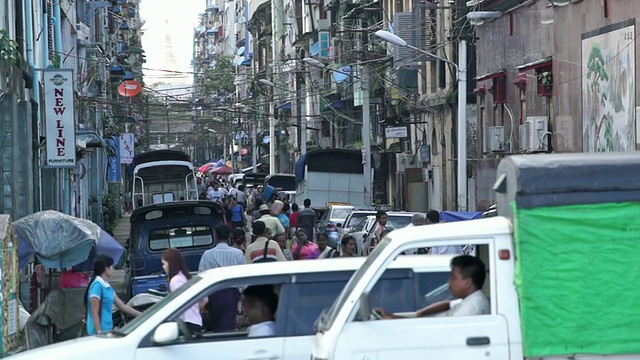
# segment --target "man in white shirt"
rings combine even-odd
[[[412,216],[410,224],[405,227],[423,226],[425,223],[426,216],[422,213],[416,213]],[[403,253],[406,255],[413,255],[417,254],[417,249],[409,249],[411,250],[407,250]]]
[[[430,253],[432,255],[446,255],[444,254],[453,255],[461,255],[463,254],[461,246],[439,246],[435,247],[432,247]],[[426,216],[429,224],[434,224],[443,223],[446,221],[441,220],[440,213],[436,210],[430,210]]]
[[[219,183],[218,182],[214,182],[212,186],[208,188],[207,193],[207,198],[211,201],[218,202],[216,203],[221,203],[223,198],[228,194],[227,190],[223,188],[221,188]]]
[[[449,281],[450,292],[458,300],[437,302],[417,311],[413,317],[436,316],[470,316],[488,314],[490,313],[489,301],[482,291],[482,289],[486,276],[486,268],[483,262],[479,258],[468,255],[461,255],[452,259],[451,264],[451,275]],[[388,313],[386,310],[379,308],[374,310],[378,314],[383,318],[402,318],[407,317]]]
[[[236,316],[237,308],[240,297],[240,293],[238,289],[232,287],[219,290],[209,296],[207,306],[209,313],[209,317],[204,324],[206,329],[216,332],[224,332],[233,331],[236,326]],[[215,228],[215,247],[204,252],[200,260],[199,267],[200,272],[215,268],[225,267],[246,264],[244,253],[240,250],[229,246],[231,230],[227,225],[222,224]]]
[[[249,324],[250,324],[248,337],[262,337],[273,336],[275,333],[275,315],[278,303],[278,298],[272,285],[258,285],[247,287],[243,292],[243,306],[245,315]]]
[[[233,196],[236,200],[238,204],[242,206],[246,209],[246,195],[243,190],[244,190],[244,186],[240,184],[237,188],[233,188],[229,191],[229,195]]]

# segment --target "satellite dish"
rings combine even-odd
[[[245,61],[245,57],[243,56],[239,56],[236,60],[236,65],[240,66]]]
[[[237,55],[240,56],[244,55],[245,49],[244,45],[243,47],[242,45],[241,48],[240,46],[236,52]]]

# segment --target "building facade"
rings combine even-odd
[[[496,201],[492,189],[497,165],[500,159],[511,154],[532,154],[550,152],[592,152],[631,151],[637,148],[637,128],[636,53],[638,49],[635,32],[636,15],[640,10],[633,1],[570,0],[506,1],[487,0],[470,2],[469,11],[495,11],[497,17],[475,26],[478,75],[475,79],[475,91],[478,96],[478,129],[481,141],[478,145],[479,158],[474,169],[478,207],[487,207]]]

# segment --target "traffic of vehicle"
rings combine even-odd
[[[27,322],[28,350],[14,356],[22,359],[147,358],[170,359],[178,357],[204,359],[214,352],[218,358],[292,359],[311,358],[316,360],[361,358],[397,359],[400,354],[407,359],[437,358],[496,359],[555,359],[570,355],[578,359],[600,359],[579,355],[586,343],[566,335],[602,302],[590,292],[613,265],[607,255],[594,252],[594,247],[623,258],[619,242],[628,242],[619,228],[598,222],[595,208],[620,213],[633,210],[635,203],[615,199],[634,199],[637,190],[624,177],[606,185],[585,181],[585,174],[614,172],[640,161],[629,157],[546,156],[508,158],[501,162],[495,188],[498,201],[484,212],[428,211],[392,211],[334,200],[315,205],[310,198],[294,197],[303,203],[291,203],[292,198],[271,180],[295,179],[294,175],[267,176],[260,185],[248,189],[234,176],[198,172],[194,193],[200,194],[200,200],[164,201],[135,208],[130,218],[130,237],[127,243],[123,302],[109,305],[111,319],[106,330],[73,340],[72,330],[49,341],[36,324],[48,319],[47,308],[63,309],[64,296],[88,297],[95,279],[53,294]],[[622,324],[617,328],[588,335],[592,351],[604,348],[603,356],[619,360],[630,333],[623,320],[634,316],[622,306],[620,312],[590,319],[594,322]],[[558,193],[553,186],[541,187],[530,180],[552,172],[566,190]],[[178,255],[186,280],[177,288],[169,256],[172,252]],[[623,296],[625,286],[612,282],[606,296],[612,303]],[[565,226],[576,234],[575,238],[550,236],[549,226]],[[61,310],[70,321],[78,321],[78,314],[69,309]],[[566,301],[582,304],[572,312],[563,311]],[[182,190],[168,187],[164,190],[170,200]],[[590,267],[599,269],[586,278],[579,276]],[[295,195],[304,195],[309,190],[299,185]],[[603,242],[603,238],[614,235],[618,242]],[[82,311],[92,316],[90,301]],[[565,253],[562,246],[570,246],[576,253]],[[554,270],[565,266],[566,275]],[[588,250],[589,257],[575,255]]]

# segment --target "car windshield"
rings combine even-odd
[[[340,311],[345,305],[348,299],[353,292],[355,287],[361,280],[377,258],[390,243],[390,237],[385,237],[376,247],[372,253],[367,258],[364,264],[356,271],[331,307],[327,312],[323,312],[317,322],[318,329],[323,332],[329,330],[333,324]]]
[[[370,214],[368,213],[354,213],[356,212],[352,213],[348,223],[344,226],[345,228],[349,227],[353,227],[357,225]]]
[[[397,215],[388,215],[388,219],[387,226],[395,230],[406,227],[407,226],[411,223],[411,216]]]
[[[120,329],[114,330],[114,333],[121,336],[126,336],[130,334],[142,324],[154,316],[155,314],[185,291],[203,279],[199,276],[194,274],[191,279],[176,291],[169,294],[160,301],[146,310],[140,315],[136,317],[130,322]]]
[[[331,216],[330,220],[333,221],[337,221],[346,219],[347,217],[353,210],[352,208],[336,208],[331,212]]]

